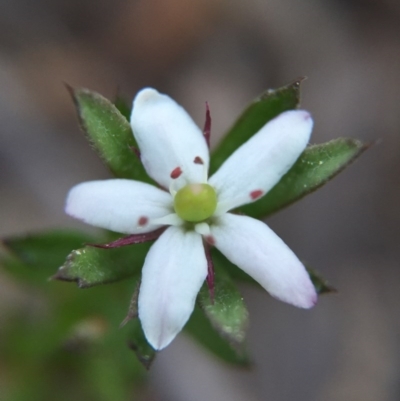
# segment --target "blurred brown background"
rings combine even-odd
[[[312,401],[392,401],[400,398],[399,292],[400,154],[400,3],[396,0],[245,0],[132,0],[1,0],[0,8],[0,236],[59,226],[81,226],[63,215],[63,204],[68,188],[81,181],[108,177],[108,173],[87,145],[78,128],[71,100],[63,85],[85,86],[113,99],[118,89],[131,100],[138,89],[149,85],[169,94],[185,106],[199,124],[203,125],[205,100],[209,101],[213,119],[212,139],[215,143],[246,103],[267,88],[279,87],[302,75],[310,77],[303,85],[302,107],[311,111],[316,122],[312,142],[319,143],[341,136],[380,141],[354,165],[324,188],[271,219],[269,223],[298,254],[327,277],[340,291],[338,295],[322,298],[314,311],[301,311],[273,300],[264,293],[243,286],[243,293],[250,310],[249,348],[255,362],[254,369],[247,371],[233,369],[215,360],[182,335],[159,356],[150,374],[151,390],[147,398],[160,401],[235,400]],[[15,285],[4,276],[0,299],[3,304],[16,301]]]

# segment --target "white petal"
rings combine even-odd
[[[315,305],[317,298],[315,289],[303,265],[296,256],[289,248],[267,225],[260,221],[246,216],[235,215],[228,213],[216,219],[216,224],[211,226],[211,234],[217,248],[233,263],[239,267],[261,284],[272,296],[301,308],[309,308]]]
[[[194,228],[196,232],[203,236],[209,236],[211,232],[210,229],[210,227],[208,223],[202,222],[203,223],[199,223],[195,224]]]
[[[204,182],[204,171],[207,171],[209,162],[209,152],[203,134],[193,121],[186,111],[167,95],[160,94],[155,89],[147,88],[140,91],[135,98],[131,118],[131,125],[141,153],[141,159],[148,174],[161,185],[165,188],[169,188],[172,172],[179,167],[184,177],[191,183]],[[203,161],[204,165],[193,162],[196,158]]]
[[[173,211],[173,200],[170,194],[149,184],[125,179],[109,179],[111,180],[93,181],[79,184],[71,189],[68,195],[66,203],[66,213],[89,224],[121,233],[132,234],[145,233],[157,229],[160,225],[151,224],[151,220],[165,216]]]
[[[244,204],[251,203],[267,193],[293,165],[307,145],[312,129],[313,123],[308,111],[286,111],[268,123],[255,135],[234,152],[211,178],[208,183],[216,189],[219,201],[217,215],[221,213]]]
[[[169,227],[153,245],[147,255],[143,269],[138,303],[139,309],[139,315],[146,338],[153,348],[160,350],[168,345],[181,330],[189,318],[194,308],[196,297],[207,275],[207,264],[201,236],[193,231],[186,232],[178,227]]]

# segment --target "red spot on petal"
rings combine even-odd
[[[196,164],[200,164],[203,165],[204,163],[204,162],[201,157],[197,156],[196,156],[194,160],[195,165]]]
[[[177,167],[171,172],[170,177],[173,179],[175,179],[179,177],[182,173],[182,171],[180,167]]]
[[[145,216],[143,216],[139,218],[138,223],[139,226],[145,226],[148,222],[148,218]]]
[[[214,246],[215,244],[215,238],[213,236],[209,235],[210,236],[206,236],[205,239],[207,243]]]
[[[263,191],[261,190],[255,190],[251,192],[250,191],[250,195],[251,199],[255,200],[259,198],[263,195]]]

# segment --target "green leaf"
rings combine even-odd
[[[256,133],[269,121],[281,113],[285,111],[294,109],[298,107],[300,96],[300,84],[304,78],[301,78],[290,84],[276,90],[269,90],[264,93],[247,107],[229,130],[212,154],[210,165],[210,175],[215,172],[232,153]]]
[[[243,366],[249,366],[250,362],[246,353],[243,347],[233,347],[229,342],[229,341],[221,337],[213,328],[209,320],[204,313],[199,307],[195,307],[194,311],[184,329],[189,334],[199,343],[207,349],[213,354],[226,362]]]
[[[115,106],[126,119],[129,123],[131,113],[131,109],[130,105],[125,98],[118,93],[114,102]]]
[[[339,138],[326,143],[312,146],[307,148],[292,167],[269,193],[256,202],[246,205],[241,208],[242,212],[252,217],[261,218],[268,216],[298,200],[322,186],[360,156],[370,145],[354,139],[344,138]]]
[[[328,281],[321,276],[318,272],[311,268],[307,267],[307,271],[316,290],[319,295],[331,293],[336,293],[338,292],[336,288],[330,285]]]
[[[150,369],[152,363],[156,355],[156,352],[150,345],[147,341],[142,328],[139,318],[135,318],[130,322],[131,332],[130,337],[128,343],[129,347],[134,351],[138,359],[147,370]]]
[[[125,326],[128,322],[131,332],[130,337],[128,342],[129,348],[134,351],[138,359],[147,370],[149,370],[154,359],[156,355],[156,352],[147,341],[141,325],[141,323],[138,317],[138,299],[140,282],[138,282],[130,303],[128,312],[127,316],[123,322],[121,323],[121,327]]]
[[[56,280],[73,281],[77,283],[80,288],[84,288],[91,287],[96,285],[109,283],[121,280],[139,273],[143,265],[145,257],[150,246],[149,242],[145,243],[111,249],[104,249],[88,246],[74,251],[69,254],[65,263],[52,278]]]
[[[248,325],[248,312],[242,297],[235,285],[227,273],[222,269],[214,265],[215,270],[214,291],[214,302],[211,300],[207,284],[204,284],[198,296],[198,301],[200,306],[216,331],[223,337],[227,339],[233,346],[241,346],[245,339],[246,330]]]
[[[127,315],[120,325],[120,327],[123,327],[129,322],[133,319],[138,318],[138,298],[140,286],[140,280],[138,280],[135,291],[134,292],[131,299]]]
[[[85,89],[76,89],[68,87],[75,103],[82,129],[86,134],[89,141],[102,159],[116,177],[133,179],[148,182],[152,181],[147,175],[139,159],[134,153],[133,148],[138,148],[137,144],[133,136],[130,125],[125,117],[121,113],[115,105],[99,94]]]
[[[72,250],[80,247],[85,243],[94,241],[94,237],[77,231],[67,230],[53,230],[45,232],[34,234],[4,238],[2,241],[6,248],[14,254],[20,260],[30,266],[34,266],[37,269],[44,270],[48,272],[58,268],[64,261],[66,257]]]

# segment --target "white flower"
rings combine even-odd
[[[132,128],[139,147],[142,162],[147,172],[163,189],[141,182],[124,179],[114,179],[82,183],[71,189],[67,199],[66,212],[70,215],[92,225],[127,234],[144,234],[168,226],[149,250],[144,264],[138,303],[139,315],[147,340],[156,349],[160,350],[167,346],[185,325],[194,308],[196,297],[209,272],[203,240],[215,246],[232,262],[260,283],[272,296],[301,308],[310,308],[316,303],[317,295],[304,266],[290,249],[265,223],[246,216],[229,213],[232,209],[253,202],[266,194],[292,166],[308,143],[313,123],[307,111],[287,111],[272,120],[230,156],[216,173],[208,179],[209,151],[204,135],[183,108],[170,98],[148,87],[139,92],[135,98],[131,119]]]

